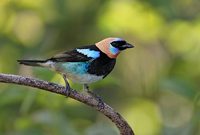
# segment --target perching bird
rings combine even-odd
[[[63,75],[66,85],[66,92],[68,96],[68,94],[70,86],[69,85],[67,79],[71,80],[73,82],[79,83],[84,85],[84,89],[88,90],[89,92],[88,84],[101,80],[104,78],[111,72],[115,65],[118,54],[122,51],[128,48],[133,48],[134,46],[128,43],[124,40],[120,38],[107,38],[93,45],[86,46],[74,49],[74,50],[64,52],[56,55],[49,59],[45,60],[18,60],[19,63],[22,64],[30,66],[36,66],[45,67],[58,72]]]

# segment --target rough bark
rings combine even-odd
[[[99,101],[91,95],[79,92],[73,89],[70,89],[70,92],[69,97],[81,102],[97,110],[107,117],[116,125],[119,130],[121,135],[134,135],[134,133],[130,126],[129,125],[122,116],[111,107],[104,102],[103,101],[104,106],[103,109],[100,105],[99,107]],[[7,74],[0,74],[0,82],[5,83],[9,83],[27,86],[38,88],[43,90],[59,94],[64,96],[66,95],[65,91],[65,87],[62,86],[57,84],[46,81],[36,79],[17,75]]]

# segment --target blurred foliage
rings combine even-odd
[[[25,76],[31,76],[59,83],[64,84],[63,80],[59,75],[47,70],[40,68],[33,68],[20,65],[15,61],[18,59],[28,59],[35,58],[43,59],[62,51],[70,49],[75,47],[94,43],[108,36],[121,37],[132,43],[134,43],[136,47],[132,50],[122,53],[119,57],[115,69],[110,76],[103,80],[92,85],[93,90],[102,96],[105,101],[119,111],[131,125],[135,130],[137,135],[200,135],[200,22],[200,0],[124,0],[75,0],[39,0],[35,1],[31,0],[1,0],[0,5],[0,72],[5,73],[21,74]],[[0,134],[9,135],[104,135],[113,135],[118,134],[116,127],[103,116],[89,107],[70,99],[57,95],[31,88],[7,84],[0,84]],[[73,88],[81,89],[81,86],[70,82]]]

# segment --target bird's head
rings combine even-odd
[[[133,48],[134,46],[128,43],[124,40],[120,38],[107,38],[97,43],[96,44],[97,47],[104,53],[109,57],[112,58],[116,58],[120,52],[124,50],[129,48]]]

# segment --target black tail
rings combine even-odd
[[[42,64],[48,62],[45,60],[16,60],[20,63],[18,64],[23,64],[29,66],[41,66]]]

